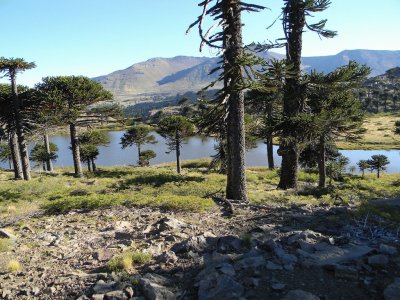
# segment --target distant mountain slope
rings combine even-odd
[[[177,56],[172,58],[155,58],[139,63],[133,65],[126,69],[117,71],[110,74],[93,78],[113,93],[117,101],[137,102],[162,99],[167,96],[171,96],[190,91],[197,91],[201,89],[217,78],[217,74],[208,75],[210,71],[217,66],[218,58]],[[336,55],[312,57],[304,57],[302,61],[304,70],[307,71],[314,69],[321,72],[329,72],[338,67],[347,64],[350,60],[354,60],[362,64],[368,65],[372,70],[371,76],[382,74],[388,69],[400,66],[400,51],[372,50],[345,50]],[[259,54],[266,59],[275,58],[279,59],[284,58],[284,55],[271,52]]]
[[[307,70],[315,69],[321,72],[329,72],[340,66],[347,64],[351,60],[356,61],[361,64],[365,64],[372,69],[370,76],[376,76],[384,73],[388,69],[400,66],[400,51],[376,50],[345,50],[335,55],[329,56],[305,57],[302,60],[304,69]]]

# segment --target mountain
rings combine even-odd
[[[93,78],[114,94],[116,100],[130,104],[138,102],[160,100],[168,96],[173,96],[179,93],[184,93],[190,91],[199,91],[217,78],[217,72],[209,76],[209,72],[214,69],[217,65],[219,58],[178,56],[171,58],[153,58],[143,62],[135,64],[123,70],[116,71],[110,74]],[[345,50],[335,55],[310,57],[303,57],[302,62],[304,71],[309,71],[315,69],[321,72],[329,72],[340,66],[347,64],[350,60],[354,60],[361,64],[365,64],[372,68],[371,76],[382,74],[388,69],[400,66],[400,51],[374,50]],[[274,58],[279,59],[284,58],[284,55],[271,52],[259,54],[266,59]],[[220,84],[214,87],[219,88]]]

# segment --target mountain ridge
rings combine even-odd
[[[129,104],[147,101],[159,100],[165,97],[187,92],[190,91],[199,91],[217,78],[219,74],[215,73],[210,75],[209,72],[216,67],[219,60],[219,57],[199,57],[179,55],[171,58],[156,57],[132,65],[127,68],[115,71],[109,74],[100,76],[93,78],[114,94],[116,101],[129,103]],[[338,67],[347,64],[350,60],[354,60],[361,64],[365,64],[371,68],[371,76],[376,76],[384,73],[389,69],[400,66],[400,50],[378,50],[357,49],[353,50],[344,50],[335,55],[303,57],[302,62],[303,70],[307,72],[314,69],[320,72],[329,72]],[[258,55],[266,59],[274,58],[279,59],[284,58],[284,55],[273,52],[265,52]],[[222,86],[218,84],[214,87],[218,88]]]

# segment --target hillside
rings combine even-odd
[[[190,91],[198,91],[217,78],[217,74],[208,75],[210,71],[215,68],[218,62],[218,58],[178,56],[171,58],[153,58],[146,61],[135,64],[123,70],[116,71],[110,74],[93,78],[114,94],[117,101],[124,102],[130,104],[138,102],[159,100],[169,96],[173,96],[179,93],[184,93]],[[371,67],[372,71],[371,76],[382,74],[388,69],[400,66],[400,51],[370,50],[346,50],[334,55],[329,56],[307,57],[303,57],[303,66],[304,70],[308,71],[312,69],[323,72],[329,72],[339,66],[346,64],[351,60],[355,60],[361,64],[366,64]],[[267,59],[274,58],[283,58],[283,55],[272,52],[259,54]]]

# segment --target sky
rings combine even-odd
[[[2,24],[0,50],[0,56],[9,57],[20,57],[36,63],[37,67],[19,75],[18,83],[32,86],[46,76],[69,75],[82,75],[93,77],[108,74],[114,71],[126,68],[133,64],[155,57],[173,57],[178,55],[199,56],[215,56],[216,52],[207,48],[199,52],[199,40],[196,29],[186,35],[185,31],[201,12],[197,4],[201,0],[153,0],[149,1],[129,0],[0,0],[0,19]],[[310,23],[316,22],[321,19],[328,19],[327,28],[338,31],[338,36],[329,40],[320,40],[317,35],[308,32],[304,34],[303,45],[303,56],[319,56],[336,54],[343,50],[354,49],[400,50],[400,40],[398,33],[400,26],[400,0],[332,0],[330,8],[324,12],[315,14]],[[244,30],[243,35],[245,44],[267,41],[282,37],[281,25],[279,19],[271,29],[266,28],[279,16],[283,0],[248,0],[248,2],[264,5],[270,8],[262,12],[243,15]]]

